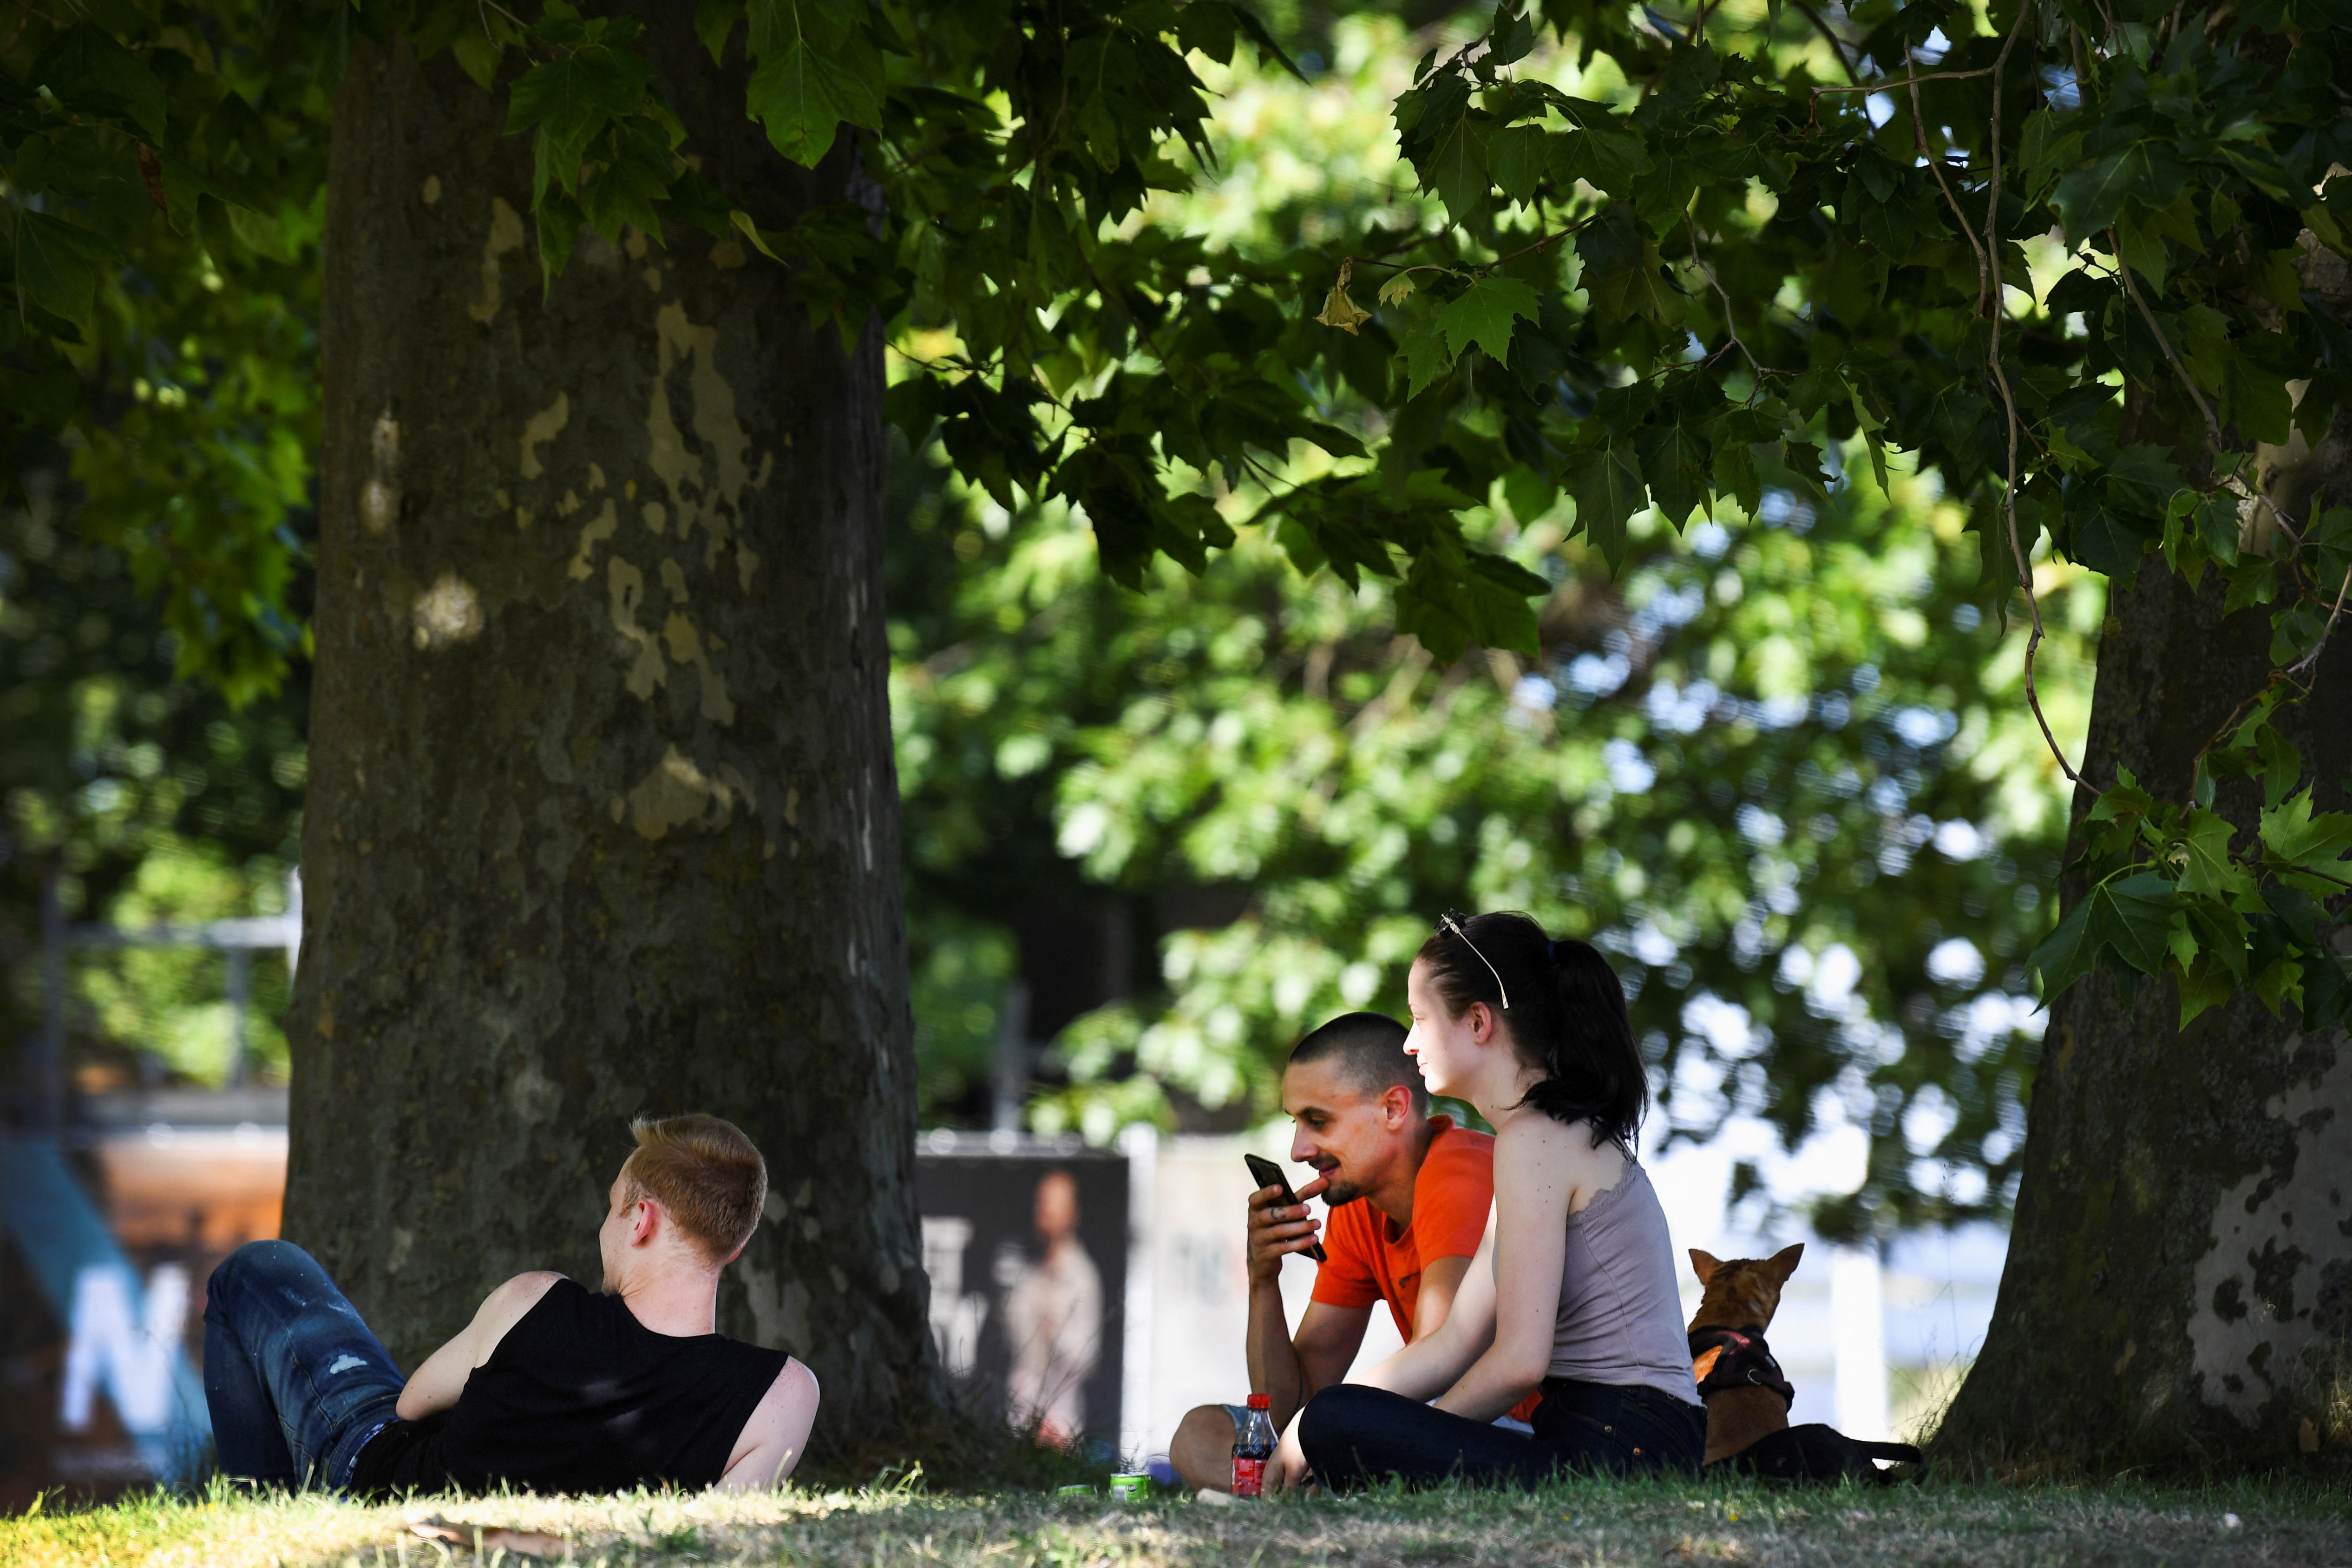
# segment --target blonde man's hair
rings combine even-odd
[[[692,1113],[662,1119],[635,1118],[629,1125],[637,1145],[621,1169],[625,1202],[656,1199],[712,1262],[724,1262],[747,1242],[760,1220],[766,1192],[765,1164],[757,1148],[738,1127],[709,1114]]]

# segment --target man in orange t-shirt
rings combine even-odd
[[[1290,1158],[1319,1173],[1286,1205],[1279,1187],[1263,1188],[1250,1198],[1248,1361],[1252,1391],[1269,1394],[1276,1431],[1321,1387],[1341,1381],[1355,1360],[1374,1305],[1384,1301],[1408,1344],[1441,1326],[1487,1225],[1492,1199],[1492,1138],[1428,1113],[1427,1094],[1416,1065],[1404,1052],[1405,1026],[1380,1014],[1357,1012],[1330,1021],[1298,1043],[1283,1075],[1283,1102],[1296,1127]],[[1238,1405],[1203,1405],[1188,1413],[1170,1444],[1170,1461],[1189,1487],[1227,1489]],[[1327,1255],[1295,1336],[1278,1288],[1283,1256],[1311,1248],[1320,1228]],[[1328,1227],[1312,1218],[1306,1202],[1321,1195],[1329,1208]],[[1522,1420],[1537,1395],[1511,1414]]]

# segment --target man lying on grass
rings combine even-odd
[[[600,1295],[553,1271],[521,1273],[490,1292],[467,1325],[406,1378],[319,1264],[293,1244],[261,1240],[238,1248],[214,1272],[208,1289],[204,1376],[222,1471],[230,1476],[355,1492],[488,1490],[502,1484],[543,1493],[599,1493],[667,1484],[740,1489],[778,1485],[801,1458],[819,1401],[818,1383],[806,1366],[785,1353],[726,1339],[714,1332],[717,1280],[756,1228],[767,1188],[762,1157],[740,1130],[713,1116],[633,1121],[637,1144],[613,1184],[598,1239],[605,1279]]]

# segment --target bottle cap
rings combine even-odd
[[[1270,1410],[1270,1395],[1265,1394],[1251,1394],[1247,1399],[1247,1407],[1254,1410]]]

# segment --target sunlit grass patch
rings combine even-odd
[[[1172,1497],[1124,1507],[1100,1493],[929,1492],[912,1485],[765,1494],[640,1494],[582,1500],[509,1496],[372,1506],[314,1497],[246,1497],[219,1487],[196,1499],[143,1497],[104,1508],[0,1521],[0,1560],[16,1568],[93,1564],[202,1568],[524,1568],[535,1559],[615,1568],[695,1563],[828,1565],[929,1563],[1005,1568],[1118,1568],[1151,1564],[1486,1564],[1680,1563],[1937,1564],[2342,1563],[2352,1560],[2352,1503],[2340,1487],[2301,1481],[2174,1489],[2130,1487],[1931,1487],[1830,1490],[1699,1484],[1572,1482],[1528,1495],[1451,1491],[1214,1505]]]

